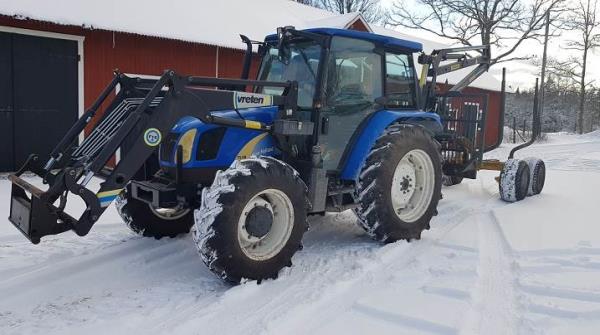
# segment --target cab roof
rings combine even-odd
[[[423,47],[421,43],[372,33],[346,29],[326,28],[311,28],[311,29],[302,30],[304,31],[324,35],[345,37],[369,41],[374,43],[383,45],[385,47],[394,48],[398,49],[398,48],[413,52],[418,52],[422,51]],[[277,36],[278,35],[270,35],[265,38],[266,41],[276,40]]]

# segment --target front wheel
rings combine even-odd
[[[211,187],[204,190],[200,207],[195,213],[194,239],[203,260],[209,269],[224,279],[233,283],[238,283],[243,279],[261,280],[276,277],[283,267],[290,266],[292,257],[301,247],[302,236],[307,229],[307,187],[292,167],[278,160],[267,157],[239,161],[227,170],[218,172]]]
[[[152,237],[159,239],[166,236],[170,237],[174,237],[180,234],[188,233],[193,224],[193,211],[189,208],[180,207],[168,208],[156,208],[146,203],[131,197],[131,192],[128,191],[129,187],[120,193],[115,200],[118,213],[131,230],[140,235],[147,237]]]
[[[378,140],[372,149],[361,172],[357,191],[360,205],[356,212],[362,227],[375,239],[387,243],[402,239],[419,239],[423,230],[428,229],[431,218],[435,215],[438,202],[441,196],[441,179],[442,175],[439,149],[439,145],[423,128],[407,125],[395,125],[382,136]]]

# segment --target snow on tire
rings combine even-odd
[[[519,201],[526,197],[528,191],[530,180],[530,172],[529,167],[526,161],[517,159],[510,159],[505,162],[502,170],[500,174],[499,189],[501,199],[508,202],[512,202]]]
[[[360,205],[355,211],[361,225],[374,239],[387,243],[402,240],[420,239],[422,231],[430,227],[430,220],[437,212],[437,205],[441,195],[441,178],[442,174],[439,145],[422,127],[401,124],[397,124],[390,127],[377,141],[371,150],[360,174],[357,190]]]
[[[527,162],[530,172],[530,180],[527,195],[530,196],[540,194],[544,186],[545,182],[545,178],[546,172],[545,163],[540,158],[530,157],[523,160]]]
[[[218,171],[211,187],[203,189],[201,206],[195,213],[194,241],[204,262],[210,270],[229,282],[238,283],[244,279],[258,280],[275,278],[283,267],[292,265],[291,258],[302,247],[301,242],[304,232],[308,229],[307,218],[307,187],[294,169],[285,163],[271,157],[261,157],[236,161],[226,171]]]

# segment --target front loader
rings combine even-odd
[[[385,243],[419,238],[437,212],[443,175],[474,178],[472,171],[484,167],[482,143],[486,109],[471,106],[466,118],[448,112],[453,104],[446,101],[462,97],[460,91],[489,67],[489,47],[438,50],[419,58],[424,68],[420,83],[417,79],[413,55],[423,50],[419,43],[363,32],[325,28],[301,30],[285,26],[259,43],[242,37],[248,47],[241,79],[223,79],[180,75],[168,69],[159,79],[132,78],[118,72],[90,109],[73,126],[47,158],[31,155],[23,167],[9,178],[12,183],[10,221],[32,242],[38,244],[42,237],[72,230],[80,236],[86,235],[113,201],[126,224],[136,233],[153,238],[171,237],[193,230],[194,240],[207,267],[225,280],[236,283],[244,279],[274,278],[284,266],[291,266],[292,255],[302,248],[302,236],[308,228],[307,216],[353,209],[360,225],[372,238]],[[443,95],[435,91],[436,75],[476,64],[480,64],[455,89]],[[253,43],[257,43],[262,60],[257,80],[247,80]],[[77,219],[66,213],[68,195],[81,197],[87,207]],[[21,175],[28,170],[47,183],[47,190],[40,190]],[[94,177],[102,181],[98,190],[93,190],[90,183]],[[112,168],[107,166],[118,150],[121,157]],[[478,51],[482,56],[471,59],[466,51]],[[450,59],[458,63],[445,68],[441,63]],[[82,142],[78,137],[87,128],[92,128]],[[514,189],[515,181],[503,178],[506,184]],[[119,85],[118,93],[108,101]]]
[[[168,134],[172,127],[183,117],[194,117],[206,123],[262,131],[270,130],[273,125],[268,126],[258,121],[229,118],[211,114],[210,110],[225,110],[235,108],[236,100],[250,96],[261,101],[251,101],[248,105],[280,107],[291,111],[295,109],[295,88],[293,83],[276,83],[178,76],[172,71],[167,71],[157,80],[130,78],[117,72],[114,78],[91,108],[80,118],[55,148],[47,161],[41,161],[37,155],[31,155],[21,169],[8,178],[13,183],[10,219],[33,243],[39,243],[41,237],[71,230],[82,236],[86,235],[108,206],[127,185],[162,141],[163,134]],[[241,84],[248,85],[270,85],[286,88],[283,96],[248,95],[243,92],[201,89],[197,86]],[[117,85],[121,85],[119,92],[83,143],[77,144],[79,136]],[[64,211],[69,192],[82,198],[87,208],[77,220]],[[128,137],[134,139],[126,155],[114,169],[106,168],[107,163]],[[30,171],[42,178],[49,187],[45,193],[19,176],[26,171]],[[86,187],[94,175],[104,180],[99,191],[93,192]],[[287,126],[298,123],[281,118],[277,124]]]

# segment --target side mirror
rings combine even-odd
[[[289,61],[291,54],[288,43],[287,44],[289,35],[288,30],[295,28],[291,26],[286,26],[284,27],[278,27],[277,30],[278,43],[277,45],[278,53],[278,57],[281,62],[287,65]]]

